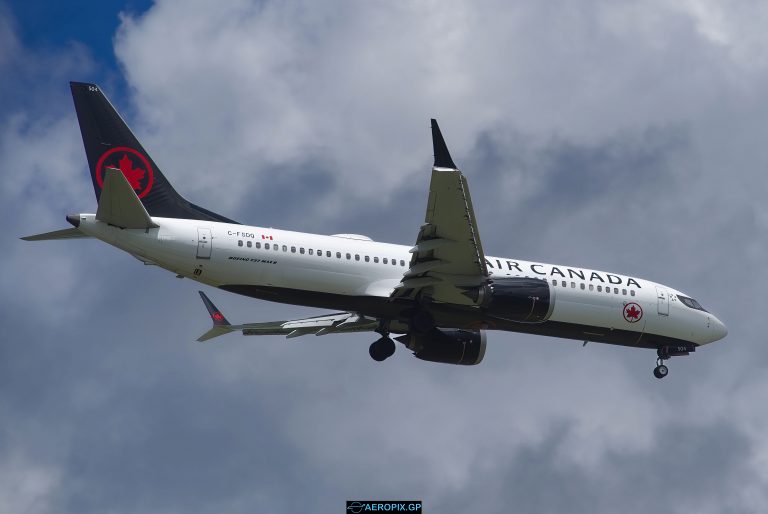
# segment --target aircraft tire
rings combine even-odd
[[[374,361],[381,362],[393,355],[395,351],[395,344],[393,340],[388,337],[382,337],[370,345],[369,350],[369,354]]]
[[[667,376],[668,374],[668,368],[664,364],[660,364],[655,368],[653,373],[656,378],[661,379]]]

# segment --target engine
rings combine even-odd
[[[434,328],[425,334],[412,333],[396,338],[405,344],[414,354],[418,359],[434,362],[461,365],[476,365],[482,361],[486,350],[486,335],[484,330],[470,330]]]
[[[536,323],[545,321],[551,316],[555,301],[554,293],[549,283],[545,280],[530,278],[515,278],[494,279],[491,283],[473,291],[471,296],[488,315],[498,318],[518,322]]]

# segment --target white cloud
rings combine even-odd
[[[19,455],[6,456],[0,464],[0,511],[33,514],[54,512],[56,507],[53,497],[60,483],[61,478],[59,469],[54,466],[44,466],[31,462]]]

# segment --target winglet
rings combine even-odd
[[[431,125],[434,156],[434,167],[457,169],[457,167],[452,159],[438,125],[436,119],[431,119]]]
[[[205,306],[208,311],[214,326],[208,331],[197,339],[197,341],[202,342],[233,331],[229,322],[208,297],[201,290],[199,293]]]

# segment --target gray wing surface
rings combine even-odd
[[[201,291],[199,292],[213,323],[213,327],[199,338],[198,341],[205,341],[232,332],[240,332],[244,335],[283,335],[290,338],[306,335],[324,335],[332,333],[346,333],[375,331],[379,324],[378,320],[349,312],[331,314],[295,320],[290,320],[232,325],[227,320],[206,295]]]
[[[392,294],[392,298],[428,299],[439,302],[466,305],[473,305],[474,301],[462,293],[487,282],[489,277],[467,181],[451,158],[436,121],[432,119],[432,131],[435,162],[433,167],[424,226],[420,228],[415,245],[410,251],[412,255],[409,269]]]

